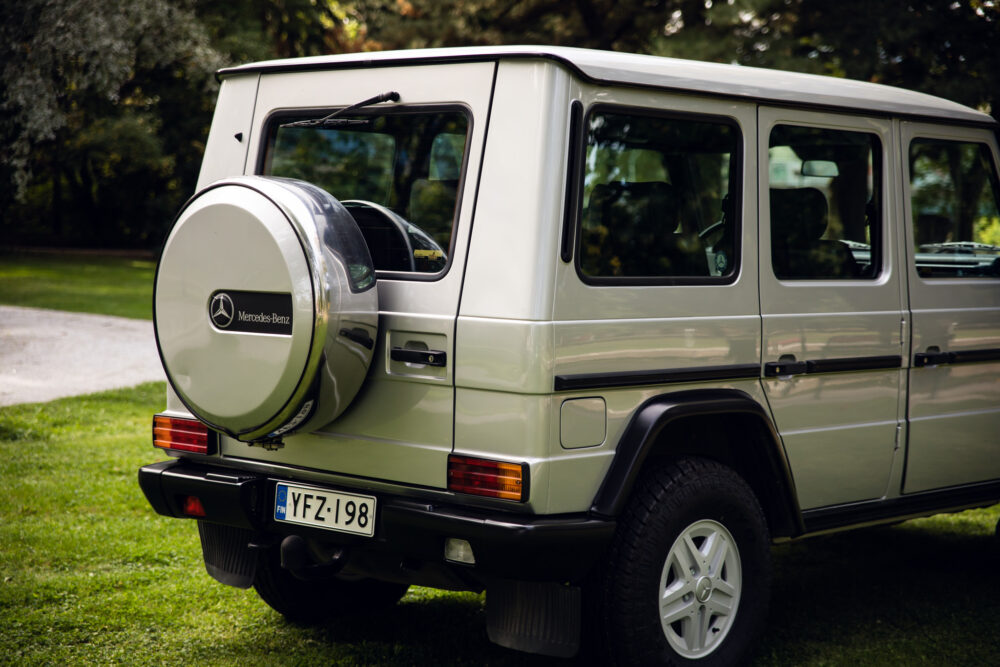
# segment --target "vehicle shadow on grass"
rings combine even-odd
[[[971,534],[945,518],[934,518],[929,523],[917,522],[831,535],[773,548],[775,575],[767,629],[755,653],[754,665],[844,664],[995,664],[1000,645],[996,629],[1000,616],[1000,540],[988,533]]]
[[[317,649],[315,656],[328,664],[334,663],[376,665],[551,665],[551,659],[512,651],[491,643],[486,634],[486,618],[483,596],[472,594],[442,594],[434,592],[429,600],[423,596],[426,589],[413,589],[400,603],[374,617],[341,618],[319,627],[301,627],[279,619],[286,630],[304,639]]]
[[[803,665],[994,664],[1000,645],[995,629],[1000,621],[1000,539],[986,533],[970,534],[947,526],[912,524],[856,531],[777,546],[773,550],[775,573],[771,609],[764,634],[748,662],[754,665]],[[472,594],[446,594],[415,588],[401,603],[376,617],[343,618],[321,627],[302,627],[286,622],[274,612],[267,611],[268,641],[259,635],[243,645],[256,645],[269,658],[290,664],[437,665],[508,665],[589,664],[591,656],[584,655],[572,660],[560,660],[511,651],[488,642],[483,597]]]

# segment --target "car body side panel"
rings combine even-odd
[[[910,493],[1000,478],[1000,360],[969,363],[935,364],[910,368],[909,431],[904,491]],[[996,278],[921,278],[917,273],[914,260],[913,216],[909,199],[909,145],[915,137],[988,144],[995,164],[999,164],[995,134],[987,131],[906,122],[902,124],[903,185],[907,225],[904,232],[907,250],[909,294],[913,330],[911,356],[936,348],[943,353],[967,354],[988,350],[1000,351],[1000,281]]]
[[[258,139],[253,132],[253,119],[260,75],[251,75],[230,78],[222,82],[196,188],[199,191],[217,180],[243,174],[249,147]]]
[[[806,509],[881,498],[887,494],[896,450],[897,428],[902,419],[898,400],[903,373],[901,279],[898,255],[891,241],[897,232],[896,199],[883,197],[879,219],[884,243],[881,272],[876,278],[828,280],[810,279],[787,280],[776,278],[772,263],[772,241],[769,173],[769,137],[776,126],[798,126],[873,135],[880,141],[882,173],[878,175],[883,191],[892,193],[896,182],[890,170],[895,142],[891,124],[888,120],[762,107],[759,113],[759,142],[757,151],[760,173],[760,298],[763,321],[764,365],[785,360],[834,364],[843,359],[860,367],[845,371],[779,375],[762,380],[775,423],[787,451],[801,508]],[[865,369],[864,364],[880,359],[884,367]]]
[[[700,114],[727,118],[741,127],[744,152],[755,133],[754,106],[623,89],[607,90],[580,84],[549,64],[501,63],[482,180],[491,183],[490,192],[481,194],[457,331],[455,451],[531,462],[531,510],[549,513],[587,511],[612,459],[616,446],[635,407],[656,394],[709,385],[687,382],[677,385],[555,392],[556,376],[672,369],[692,370],[707,366],[750,365],[755,379],[741,382],[762,399],[756,377],[760,356],[760,325],[756,292],[756,255],[742,257],[742,267],[732,284],[595,286],[583,284],[573,264],[558,261],[564,214],[570,103],[577,98],[587,104],[614,102],[646,109],[668,109],[679,116]],[[579,399],[605,403],[605,419],[591,417],[600,434],[589,447],[565,448],[561,445],[560,416],[563,403]],[[748,164],[741,185],[745,209],[753,215],[755,164]],[[741,228],[747,240],[756,237],[755,220],[750,216]],[[528,429],[522,422],[541,421]]]
[[[481,179],[490,186],[481,189],[476,211],[475,232],[470,245],[460,310],[459,345],[463,345],[462,318],[481,317],[518,320],[548,321],[552,314],[554,258],[558,257],[566,172],[565,161],[569,115],[567,100],[570,78],[568,73],[552,63],[526,61],[522,62],[502,62],[499,66]],[[476,359],[463,354],[460,366],[477,363]]]

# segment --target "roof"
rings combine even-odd
[[[557,61],[583,78],[595,83],[641,86],[666,90],[786,104],[839,108],[886,114],[949,119],[960,122],[995,125],[996,121],[989,115],[945,99],[913,91],[871,83],[833,77],[663,57],[564,47],[536,46],[499,46],[408,50],[357,53],[266,61],[220,70],[219,77],[224,78],[245,73],[331,69],[453,62],[495,61],[503,59],[545,59]]]

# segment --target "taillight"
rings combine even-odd
[[[210,437],[209,431],[206,425],[197,420],[172,417],[161,415],[155,415],[153,422],[153,443],[156,447],[169,450],[206,454],[212,453],[211,446],[214,439]]]
[[[495,461],[451,454],[448,460],[448,489],[452,491],[490,497],[521,501],[527,498],[527,465]]]

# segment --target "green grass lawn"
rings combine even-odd
[[[194,523],[155,516],[135,482],[137,467],[163,457],[149,445],[150,415],[163,406],[163,383],[151,383],[133,389],[0,409],[0,629],[0,664],[238,664],[495,665],[552,664],[546,660],[501,649],[487,642],[482,596],[413,588],[399,605],[378,619],[359,618],[311,629],[288,624],[250,592],[219,585],[204,572]],[[1000,648],[1000,549],[993,534],[1000,506],[775,547],[776,577],[770,622],[753,661],[759,665],[994,665]]]
[[[155,261],[131,258],[59,253],[0,253],[0,304],[46,308],[71,311],[123,316],[132,318],[151,319],[152,297]]]
[[[150,416],[163,405],[164,384],[152,383],[129,389],[49,402],[0,408],[0,475],[4,495],[0,514],[0,664],[323,664],[366,665],[523,664],[522,657],[487,642],[482,597],[415,588],[381,620],[358,619],[326,628],[310,629],[292,626],[260,601],[255,593],[219,585],[204,572],[195,523],[157,516],[148,506],[136,482],[137,467],[164,457],[149,444]]]

